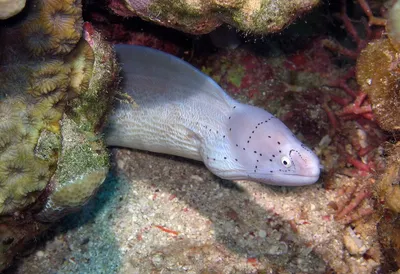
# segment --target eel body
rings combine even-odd
[[[216,175],[222,178],[232,180],[248,180],[277,185],[305,185],[315,183],[320,176],[320,165],[318,157],[295,137],[289,129],[279,120],[263,109],[237,102],[226,94],[212,79],[179,58],[150,48],[128,45],[116,45],[115,48],[122,67],[122,92],[133,99],[134,103],[129,100],[118,100],[105,130],[106,142],[108,146],[125,147],[180,156],[201,161]]]

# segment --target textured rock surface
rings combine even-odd
[[[173,1],[163,0],[112,0],[109,7],[117,14],[125,17],[138,16],[146,20],[190,33],[199,34],[208,33],[223,23],[227,23],[232,25],[243,31],[248,32],[262,34],[279,31],[280,30],[302,14],[316,6],[320,0],[270,1],[272,0],[234,0],[224,1],[214,0],[210,1],[188,0]]]
[[[395,47],[397,51],[400,51],[400,15],[399,17],[400,11],[400,1],[396,1],[394,5],[391,8],[389,12],[387,29],[389,38],[391,40],[393,47]]]
[[[380,127],[385,130],[390,131],[400,131],[400,99],[399,95],[400,89],[400,22],[399,18],[400,6],[400,1],[395,2],[395,4],[390,8],[386,28],[387,36],[384,36],[379,39],[371,41],[362,51],[357,61],[357,80],[363,92],[367,93],[372,106],[375,117]]]
[[[0,48],[0,224],[0,271],[9,264],[13,256],[24,247],[24,243],[49,227],[43,221],[54,221],[87,202],[104,180],[108,169],[108,154],[102,140],[97,134],[110,104],[114,88],[118,83],[116,62],[111,47],[101,41],[100,36],[91,30],[87,35],[86,40],[82,38],[83,23],[81,1],[69,0],[58,1],[52,0],[35,0],[27,3],[27,15],[18,22],[6,24],[0,28],[0,37],[2,41]]]
[[[400,130],[400,99],[398,95],[400,90],[400,71],[399,67],[400,61],[400,51],[398,53],[387,38],[371,41],[368,45],[361,53],[357,61],[357,81],[360,85],[363,92],[367,93],[372,106],[375,117],[380,127],[385,130],[390,131],[396,131]]]
[[[17,14],[25,7],[26,1],[24,0],[0,0],[0,20],[8,19],[9,18]]]
[[[390,157],[388,157],[387,166],[385,171],[382,175],[380,179],[377,184],[377,193],[380,200],[383,205],[387,208],[396,213],[400,213],[400,185],[396,182],[399,182],[400,170],[400,143],[396,143],[398,144],[391,145],[388,151],[390,151]]]

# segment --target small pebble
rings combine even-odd
[[[259,233],[258,232],[260,238],[265,238],[267,234],[265,230],[260,230]]]
[[[192,180],[198,182],[203,182],[204,181],[203,178],[199,177],[201,176],[195,175],[193,175],[189,178]]]
[[[117,160],[117,164],[118,168],[123,169],[124,169],[125,165],[125,161],[121,160]]]

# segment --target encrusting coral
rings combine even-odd
[[[18,22],[7,21],[0,30],[1,43],[0,48],[0,139],[0,228],[0,240],[0,270],[5,268],[25,242],[33,238],[49,226],[45,223],[57,220],[69,212],[78,209],[92,197],[105,178],[108,171],[108,154],[102,139],[98,134],[114,93],[118,84],[118,69],[112,48],[101,39],[100,35],[90,28],[90,35],[83,36],[82,4],[80,0],[35,0],[27,3],[27,16]]]
[[[368,94],[368,97],[371,102],[374,116],[382,129],[390,131],[396,131],[400,130],[400,99],[397,94],[400,90],[400,71],[399,67],[400,61],[400,52],[395,49],[389,39],[383,38],[370,42],[368,45],[361,53],[357,63],[357,80],[364,92]]]
[[[386,27],[387,36],[383,36],[378,39],[370,41],[361,52],[357,60],[357,81],[361,87],[362,91],[367,94],[371,104],[374,117],[381,128],[388,131],[396,131],[400,130],[400,114],[399,110],[400,102],[398,95],[400,88],[400,23],[398,15],[400,11],[400,2],[396,1],[390,9],[388,13],[388,20],[384,20],[382,24]]]
[[[395,145],[391,145],[390,149],[391,153],[387,163],[387,167],[385,171],[382,175],[377,185],[377,194],[380,199],[382,204],[387,208],[393,211],[393,212],[400,213],[400,188],[399,184],[400,168],[400,143]]]
[[[204,34],[210,32],[222,24],[227,23],[236,27],[240,30],[248,32],[262,34],[279,31],[302,14],[319,4],[319,0],[272,1],[266,0],[244,1],[233,0],[225,1],[195,1],[187,0],[177,1],[159,0],[155,1],[119,0],[111,0],[109,6],[116,14],[126,17],[138,16],[148,21],[180,30],[186,32],[196,34]]]

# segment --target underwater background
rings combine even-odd
[[[315,0],[277,1],[256,0],[242,1],[165,1],[112,0],[108,1],[52,0],[0,2],[0,220],[0,270],[9,273],[396,273],[400,267],[400,190],[399,179],[400,149],[396,139],[400,123],[400,1],[319,1]],[[201,162],[143,151],[120,148],[107,148],[103,139],[102,130],[115,100],[127,99],[120,91],[120,67],[111,45],[120,43],[151,47],[174,55],[190,63],[212,78],[231,96],[238,101],[266,109],[286,124],[296,136],[317,154],[323,167],[319,181],[313,185],[300,187],[277,187],[246,181],[231,182],[214,176]]]

